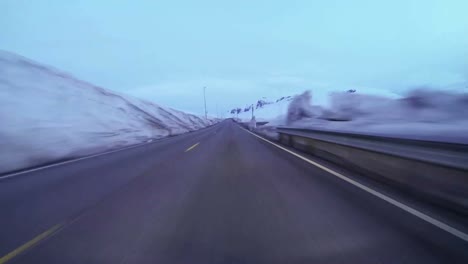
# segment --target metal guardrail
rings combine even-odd
[[[256,122],[256,126],[259,127],[257,126],[262,126],[266,124],[268,124],[268,122],[264,121],[258,121],[260,122]],[[246,127],[247,129],[250,124],[250,122],[240,122],[238,123],[245,127]]]
[[[464,214],[468,214],[468,145],[406,138],[398,138],[382,135],[360,134],[343,132],[287,127],[279,127],[275,130],[279,133],[279,141],[284,144],[332,162],[348,167],[372,178],[401,187],[432,202],[455,210]]]
[[[447,166],[459,169],[468,170],[468,144],[447,143],[443,142],[391,137],[372,134],[361,134],[353,133],[311,129],[286,127],[278,127],[276,130],[281,134],[291,135],[305,137],[341,145],[377,152],[383,153],[400,157]]]

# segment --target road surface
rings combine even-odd
[[[237,263],[468,263],[468,244],[464,241],[296,157],[252,135],[229,120],[209,128],[125,150],[22,174],[0,181],[0,263]]]

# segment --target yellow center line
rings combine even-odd
[[[0,264],[3,264],[7,262],[18,255],[30,248],[31,248],[41,241],[43,240],[54,233],[58,230],[63,227],[63,224],[57,224],[44,232],[40,234],[31,240],[4,256],[0,258]]]
[[[185,150],[185,152],[187,152],[191,150],[200,144],[201,143],[197,143]]]

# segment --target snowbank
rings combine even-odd
[[[398,98],[364,94],[351,90],[344,92],[337,92],[330,94],[329,106],[312,105],[312,95],[309,91],[299,95],[272,100],[258,108],[254,108],[254,112],[257,122],[267,121],[269,123],[257,127],[256,131],[272,138],[276,137],[274,128],[278,126],[289,126],[316,129],[408,138],[460,143],[468,143],[468,94],[429,89],[415,89],[408,92],[406,96]],[[248,122],[251,118],[251,111],[247,111],[237,114],[243,122]]]
[[[213,124],[216,120],[208,120],[149,102],[118,94],[76,79],[59,71],[38,64],[22,57],[6,52],[0,52],[0,173],[19,169],[49,162],[60,159],[86,155],[111,149],[199,129]]]
[[[311,118],[304,117],[291,123],[292,126],[339,131],[372,134],[428,140],[451,142],[468,143],[468,95],[450,92],[425,89],[411,90],[406,97],[395,99],[351,92],[335,93],[331,94],[331,108],[323,109],[322,114]]]
[[[311,105],[311,101],[312,97],[309,91],[306,91],[300,95],[294,97],[289,104],[287,112],[286,121],[287,124],[290,124],[296,121],[300,120],[304,118],[310,118],[316,116],[322,115],[322,109],[319,107]]]

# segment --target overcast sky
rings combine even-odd
[[[294,94],[307,89],[312,90],[314,103],[324,103],[329,91],[353,89],[363,92],[389,95],[401,94],[410,87],[425,85],[436,87],[466,82],[468,78],[468,0],[451,0],[333,1],[329,0],[275,1],[242,0],[228,1],[216,0],[172,1],[60,0],[0,0],[0,49],[8,50],[66,71],[82,79],[109,89],[147,99],[161,104],[196,113],[203,113],[203,86],[207,87],[208,110],[212,114],[249,103],[263,95],[271,98]]]

